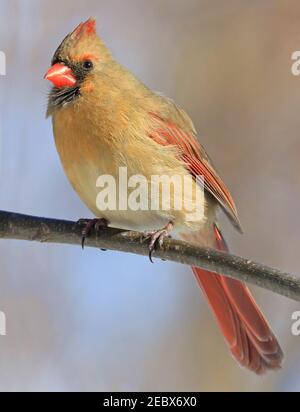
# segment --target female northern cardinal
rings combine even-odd
[[[51,67],[45,77],[55,85],[49,96],[48,112],[53,118],[53,126],[56,144],[64,169],[75,190],[99,220],[124,229],[145,231],[151,229],[151,251],[157,243],[161,244],[164,236],[172,232],[183,239],[227,251],[227,247],[216,222],[216,210],[220,205],[237,229],[241,231],[234,202],[227,188],[215,170],[203,148],[198,142],[193,124],[188,115],[170,100],[151,91],[129,72],[116,62],[97,34],[95,20],[90,19],[80,25],[64,39],[54,55]],[[267,370],[280,368],[283,355],[280,346],[246,286],[242,283],[198,268],[192,269],[207,298],[233,355],[240,364],[259,374]],[[99,176],[105,174],[118,178],[120,166],[126,166],[130,175],[142,175],[149,179],[153,175],[179,175],[204,176],[204,213],[198,220],[190,221],[184,208],[167,210],[108,210],[100,212],[96,205],[97,191],[96,182]]]

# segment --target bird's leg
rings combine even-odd
[[[77,225],[83,227],[81,234],[82,234],[81,244],[83,249],[84,249],[85,241],[86,239],[91,233],[94,229],[97,232],[104,229],[108,227],[109,222],[106,219],[102,218],[96,218],[92,219],[82,219],[78,220]]]
[[[150,239],[149,250],[149,258],[152,263],[153,263],[152,256],[153,253],[157,247],[161,248],[163,245],[164,240],[166,237],[170,237],[170,234],[173,228],[174,224],[173,222],[169,222],[165,227],[159,230],[147,231],[144,232],[141,239],[142,241]]]

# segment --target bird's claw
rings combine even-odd
[[[91,233],[94,229],[97,232],[104,229],[108,227],[108,222],[106,219],[102,218],[96,218],[94,219],[79,219],[77,223],[78,226],[83,226],[83,228],[81,232],[82,237],[81,240],[81,244],[83,250],[84,248],[86,239]]]
[[[153,253],[159,246],[160,250],[163,246],[164,240],[166,238],[170,238],[170,231],[171,231],[173,227],[173,223],[170,222],[166,227],[160,230],[152,231],[147,231],[143,233],[141,240],[142,242],[146,240],[150,239],[149,248],[149,258],[152,264],[153,262],[154,264],[152,257]]]

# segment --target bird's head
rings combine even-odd
[[[49,97],[49,105],[48,112],[71,103],[85,91],[87,92],[93,88],[93,80],[97,74],[102,71],[106,64],[110,62],[112,59],[109,51],[97,35],[96,30],[96,20],[90,19],[85,22],[78,25],[73,32],[67,35],[55,52],[51,62],[51,66],[45,75],[45,79],[49,80],[54,86]]]

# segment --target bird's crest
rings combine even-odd
[[[85,37],[96,35],[96,21],[94,18],[90,18],[85,22],[83,22],[79,24],[71,34],[71,38],[74,39],[81,39]]]

